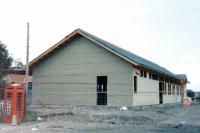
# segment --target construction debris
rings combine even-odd
[[[37,121],[42,121],[43,120],[40,116],[39,118],[38,116]]]
[[[127,111],[128,109],[128,108],[124,106],[119,109],[122,111]]]

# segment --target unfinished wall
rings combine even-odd
[[[166,83],[166,92],[163,96],[163,102],[164,104],[169,103],[174,103],[179,102],[180,103],[181,102],[181,98],[180,91],[177,90],[177,86],[176,87],[175,91],[174,89],[173,91],[173,86],[171,86],[171,91],[169,95],[169,92],[168,83]],[[179,92],[179,94],[177,95],[174,94],[176,93]]]
[[[149,79],[149,73],[147,72],[145,73],[147,74],[146,78],[140,76],[140,70],[139,70],[135,68],[133,70],[133,76],[137,76],[137,93],[133,93],[133,105],[135,106],[142,105],[146,105],[159,104],[159,81],[157,80]],[[168,85],[166,85],[166,94],[163,93],[163,104],[179,102],[181,102],[181,96],[180,94],[176,96],[177,95],[174,95],[171,87],[171,92],[172,93],[168,94]],[[133,90],[134,88],[134,80],[133,82]]]
[[[180,103],[181,101],[181,96],[179,95],[175,96],[177,95],[163,95],[163,102],[164,104],[169,103],[176,103],[176,102]]]
[[[136,70],[137,72],[138,70],[134,68],[133,71],[133,76],[137,76],[137,93],[134,93],[133,96],[133,106],[144,105],[160,104],[159,103],[159,82],[155,80],[149,79],[147,75],[147,78],[141,77],[139,77],[141,76],[136,74]]]
[[[33,69],[33,94],[34,104],[48,104],[83,105],[96,105],[96,96],[97,76],[107,76],[108,105],[128,105],[132,106],[133,97],[131,93],[127,93],[132,91],[133,82],[132,71],[132,65],[106,50],[83,37],[79,37],[57,51],[51,56],[46,59]],[[117,92],[120,92],[120,94],[116,95]],[[125,95],[121,94],[125,92]]]

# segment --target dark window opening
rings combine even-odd
[[[169,82],[168,87],[168,95],[171,95],[171,84]]]
[[[167,78],[165,78],[165,82],[168,83],[169,83],[169,79]]]
[[[145,70],[144,72],[144,76],[146,79],[146,75],[147,75]]]
[[[137,76],[134,76],[134,93],[137,93]]]
[[[146,71],[142,70],[140,70],[140,75],[141,77],[145,77],[146,79],[147,75]]]
[[[158,75],[154,74],[152,76],[153,81],[154,80],[158,80]]]
[[[143,70],[140,70],[140,76],[143,77]]]
[[[166,83],[164,83],[164,95],[166,95],[166,90],[167,92],[166,87]]]
[[[152,79],[152,75],[153,74],[149,73],[149,79]]]
[[[173,87],[172,94],[175,95],[175,85],[173,85]]]
[[[177,79],[175,82],[175,83],[177,86],[179,82],[178,81]]]
[[[163,81],[164,83],[164,77],[159,77],[159,81]]]

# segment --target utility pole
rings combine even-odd
[[[27,24],[27,39],[26,54],[26,74],[25,81],[26,85],[25,83],[26,98],[26,110],[30,110],[28,109],[29,95],[28,85],[29,77],[29,21]]]

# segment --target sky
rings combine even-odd
[[[101,38],[158,64],[166,68],[176,74],[185,73],[192,84],[188,84],[188,88],[196,91],[200,91],[199,73],[200,63],[200,1],[198,0],[16,0],[0,0],[0,41],[6,45],[9,52],[14,59],[18,59],[25,63],[26,53],[26,46],[27,22],[30,22],[30,61],[66,36],[74,30],[80,28]]]

